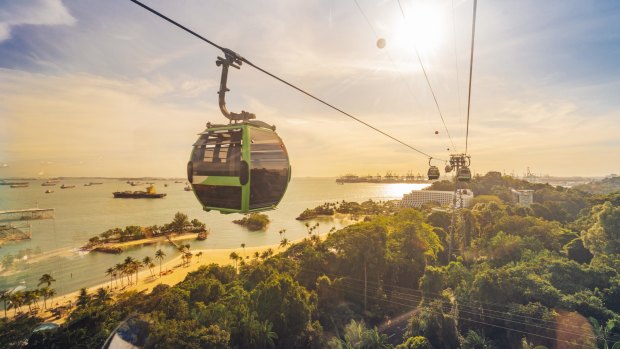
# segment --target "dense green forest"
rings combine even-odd
[[[618,192],[593,194],[580,190],[530,183],[492,172],[466,185],[476,193],[472,208],[458,210],[453,222],[451,211],[430,205],[421,209],[397,209],[368,216],[364,221],[330,233],[324,239],[310,230],[307,238],[277,255],[264,254],[240,261],[238,267],[210,265],[190,274],[183,282],[173,287],[159,284],[150,294],[126,293],[114,296],[85,293],[65,324],[54,330],[30,333],[40,320],[23,316],[0,322],[0,347],[59,348],[101,346],[113,330],[127,317],[139,318],[145,338],[140,344],[148,348],[452,348],[620,348],[620,196]],[[511,188],[534,190],[534,204],[529,207],[519,206],[513,202]],[[453,188],[453,182],[435,182],[432,189]],[[450,231],[454,232],[452,257],[448,255]]]

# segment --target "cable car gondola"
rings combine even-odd
[[[187,168],[188,180],[198,200],[206,211],[215,210],[225,213],[243,213],[258,212],[276,208],[283,196],[290,180],[290,165],[287,151],[281,139],[275,131],[275,127],[254,119],[255,115],[244,111],[238,114],[229,112],[226,108],[224,95],[228,91],[226,84],[228,65],[240,69],[235,63],[241,64],[240,57],[230,50],[225,50],[226,59],[218,57],[217,65],[222,65],[222,75],[219,94],[219,104],[221,112],[232,122],[227,125],[213,125],[209,123],[195,143]]]
[[[437,166],[431,165],[431,162],[432,158],[429,158],[429,168],[427,174],[429,180],[437,180],[440,176],[440,172]]]
[[[471,172],[469,168],[470,167],[464,166],[460,168],[459,168],[457,172],[457,180],[461,182],[469,182],[471,179]]]

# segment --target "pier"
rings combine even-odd
[[[27,221],[31,220],[52,219],[54,218],[54,208],[30,208],[32,209],[12,210],[4,210],[0,211],[0,222]]]

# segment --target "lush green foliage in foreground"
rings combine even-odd
[[[388,215],[382,215],[329,234],[324,241],[314,234],[277,255],[264,254],[250,258],[241,258],[238,267],[205,266],[174,287],[158,285],[151,294],[125,293],[111,301],[108,297],[83,295],[80,305],[60,329],[34,334],[27,343],[30,348],[98,347],[122,320],[133,314],[149,324],[145,346],[163,348],[400,348],[550,348],[578,344],[584,347],[617,348],[620,335],[620,206],[611,200],[614,196],[592,196],[583,192],[523,182],[492,173],[476,179],[470,184],[479,195],[471,209],[462,209],[456,217],[453,256],[448,256],[451,215],[446,211],[404,209]],[[511,204],[510,187],[535,189],[536,204],[529,208]],[[3,321],[0,328],[3,333],[15,333],[15,328],[28,329],[35,325]],[[17,337],[0,338],[0,347],[10,347]]]

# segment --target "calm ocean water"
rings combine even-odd
[[[400,199],[404,193],[423,188],[426,184],[380,184],[362,183],[337,185],[334,178],[293,178],[285,196],[277,210],[266,212],[272,221],[265,231],[252,232],[233,223],[240,215],[225,215],[215,212],[204,212],[191,192],[183,191],[185,185],[171,180],[155,180],[156,191],[167,193],[164,199],[114,199],[111,192],[127,190],[144,190],[145,186],[133,188],[123,180],[78,179],[64,180],[53,187],[40,186],[43,181],[30,181],[29,188],[12,188],[0,185],[0,210],[38,208],[55,208],[55,219],[29,222],[32,239],[3,245],[0,249],[0,261],[7,255],[18,255],[20,251],[30,251],[9,269],[0,272],[0,290],[21,285],[30,288],[35,288],[41,275],[49,272],[58,281],[52,286],[61,294],[96,285],[106,281],[105,270],[131,256],[140,260],[147,255],[153,257],[156,250],[160,248],[167,254],[165,261],[177,255],[177,251],[168,243],[134,247],[118,255],[95,253],[84,254],[77,251],[91,237],[111,228],[132,225],[145,226],[170,222],[176,212],[180,211],[207,224],[211,233],[206,241],[187,240],[192,249],[240,248],[241,243],[245,243],[247,247],[276,244],[281,240],[278,231],[286,228],[286,236],[290,241],[307,236],[305,224],[294,219],[306,208],[311,208],[328,201],[352,201]],[[346,222],[331,218],[320,220],[319,233],[327,233],[331,227],[341,228]],[[90,181],[104,182],[100,185],[83,186]],[[60,184],[75,185],[73,189],[61,189]],[[45,189],[53,189],[55,193],[45,194]]]

